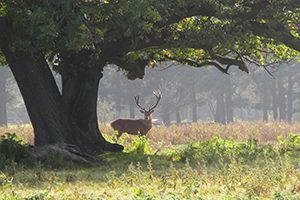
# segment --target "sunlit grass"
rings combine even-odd
[[[100,164],[92,167],[84,167],[80,166],[52,168],[38,164],[31,168],[12,163],[0,172],[0,199],[127,199],[241,199],[300,199],[300,167],[299,163],[300,157],[300,137],[295,135],[296,140],[291,140],[287,143],[281,142],[288,138],[289,133],[300,133],[300,123],[290,124],[282,122],[265,123],[261,122],[239,122],[227,125],[223,125],[212,123],[203,123],[166,127],[154,127],[147,136],[148,140],[141,139],[125,134],[117,141],[112,130],[109,126],[101,126],[101,130],[109,140],[118,142],[125,146],[125,152],[116,154],[110,153],[99,155]],[[14,132],[29,141],[33,141],[32,129],[29,125],[19,126],[0,127],[0,134],[7,132]]]
[[[191,166],[189,163],[164,163],[160,166],[149,158],[145,161],[143,155],[140,162],[133,163],[126,166],[126,168],[118,163],[105,163],[111,167],[103,166],[91,168],[82,168],[51,170],[39,169],[25,170],[19,169],[16,173],[12,182],[7,184],[1,184],[1,199],[18,199],[27,198],[35,196],[41,199],[151,199],[205,199],[210,197],[215,199],[224,198],[234,199],[238,198],[245,199],[251,199],[257,197],[268,199],[273,198],[277,195],[293,197],[299,196],[300,185],[299,181],[300,175],[300,170],[288,163],[283,161],[266,163],[264,166],[256,167],[245,165],[241,165],[234,162],[230,164],[217,168],[210,168],[199,164]]]

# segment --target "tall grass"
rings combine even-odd
[[[29,143],[32,144],[34,143],[34,138],[33,129],[31,125],[29,124],[20,124],[16,125],[1,126],[3,127],[0,126],[0,136],[5,135],[7,133],[15,133]]]
[[[284,122],[271,122],[267,123],[263,122],[258,122],[241,121],[225,125],[214,123],[196,123],[177,125],[173,125],[169,127],[161,126],[154,126],[147,135],[151,146],[155,149],[163,147],[169,147],[173,145],[186,144],[195,141],[204,141],[216,136],[226,139],[233,139],[237,141],[246,141],[249,139],[254,139],[261,143],[267,143],[276,144],[278,141],[278,137],[285,138],[291,133],[300,133],[300,122],[291,124]],[[17,133],[21,138],[25,139],[28,143],[33,144],[34,140],[33,130],[32,126],[28,124],[22,125],[10,125],[7,127],[0,127],[0,136],[6,133]],[[100,126],[101,132],[105,134],[108,138],[112,138],[115,134],[113,130],[109,125],[101,124]],[[132,137],[124,134],[119,142],[124,142],[125,145],[130,144],[133,140],[134,136]]]
[[[56,168],[45,167],[40,163],[36,163],[33,168],[27,168],[16,162],[10,162],[0,172],[0,199],[132,199],[136,200],[143,199],[151,200],[158,199],[300,199],[300,134],[300,123],[290,124],[282,122],[265,123],[261,122],[239,122],[227,125],[223,125],[212,123],[203,123],[166,127],[153,127],[145,139],[124,134],[118,141],[115,137],[114,131],[108,126],[101,126],[101,130],[107,139],[124,144],[126,152],[117,154],[109,153],[98,156],[103,161],[98,166],[92,167],[72,166]],[[28,126],[11,126],[0,128],[0,135],[6,132],[15,132],[29,142],[33,141],[32,127]]]
[[[173,125],[169,127],[159,126],[151,129],[147,136],[150,141],[150,145],[155,149],[167,147],[170,147],[174,145],[185,144],[195,141],[205,141],[215,136],[218,136],[225,139],[232,139],[236,141],[246,141],[249,139],[254,139],[261,143],[265,143],[276,144],[278,141],[278,137],[285,139],[290,133],[300,133],[300,123],[296,123],[290,124],[286,122],[271,122],[267,123],[261,122],[256,122],[240,121],[242,122],[237,122],[226,125],[215,123],[195,123],[179,125]],[[114,135],[114,133],[110,126],[104,124],[101,128],[102,132],[107,134],[110,136]],[[133,137],[122,136],[127,143],[131,143]]]

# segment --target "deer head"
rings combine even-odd
[[[153,93],[156,98],[156,103],[148,109],[145,109],[147,108],[141,106],[139,102],[139,96],[135,96],[134,98],[137,106],[140,108],[140,112],[144,114],[145,118],[143,119],[150,120],[153,118],[151,117],[153,112],[154,112],[154,110],[157,106],[161,98],[161,92],[159,91],[154,91]]]

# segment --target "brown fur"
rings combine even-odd
[[[154,111],[154,109],[158,104],[161,98],[161,94],[160,91],[158,92],[153,92],[153,93],[157,100],[154,106],[153,106],[148,109],[146,109],[139,104],[139,96],[135,96],[134,98],[137,105],[140,109],[140,112],[144,114],[145,119],[118,119],[112,122],[111,126],[114,130],[118,132],[117,138],[118,136],[118,138],[125,132],[132,135],[138,135],[143,136],[141,135],[146,135],[148,132],[152,127],[152,114]]]
[[[118,119],[114,121],[111,123],[111,127],[116,131],[118,131],[118,133],[117,137],[119,137],[125,132],[132,135],[146,135],[151,128],[152,128],[152,119],[150,118],[148,119]]]

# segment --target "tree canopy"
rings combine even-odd
[[[222,64],[239,66],[241,70],[248,71],[244,63],[246,61],[261,64],[274,61],[276,59],[288,59],[296,56],[300,49],[299,32],[299,12],[300,3],[296,0],[282,0],[278,1],[266,0],[255,0],[251,1],[239,0],[228,0],[224,1],[212,0],[187,1],[183,0],[171,1],[140,0],[130,1],[119,0],[105,1],[76,1],[72,0],[58,1],[47,1],[35,2],[25,0],[21,1],[2,1],[1,18],[10,21],[10,36],[14,39],[13,47],[21,50],[33,52],[43,52],[45,56],[59,66],[58,70],[63,68],[62,55],[84,51],[89,56],[89,60],[84,60],[84,68],[88,63],[97,65],[98,60],[106,57],[106,62],[116,64],[128,71],[130,78],[141,77],[146,64],[155,65],[155,61],[172,60],[196,66],[214,65],[220,69]]]
[[[293,58],[299,55],[300,47],[299,25],[300,9],[300,2],[296,0],[162,0],[63,0],[46,0],[42,1],[22,0],[15,1],[9,0],[0,0],[0,44],[1,52],[12,71],[18,83],[35,130],[36,144],[42,145],[64,141],[81,147],[89,152],[96,140],[100,141],[101,150],[110,150],[117,147],[106,142],[99,132],[96,114],[96,108],[98,84],[103,75],[102,71],[106,64],[115,64],[127,72],[128,79],[143,78],[145,66],[155,66],[157,62],[170,61],[187,64],[197,67],[212,65],[226,74],[231,66],[237,66],[243,71],[248,72],[247,62],[265,66]],[[58,89],[49,68],[50,64],[62,77],[62,93]]]

